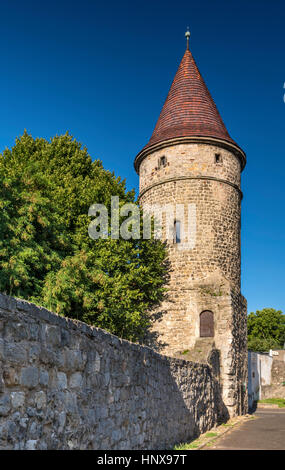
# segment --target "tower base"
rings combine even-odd
[[[153,325],[146,341],[148,345],[164,354],[195,362],[209,363],[213,351],[219,351],[219,381],[223,403],[228,411],[229,416],[241,415],[247,413],[248,409],[247,386],[247,304],[245,299],[240,293],[233,290],[225,280],[209,279],[198,286],[194,284],[188,289],[181,289],[169,290],[167,298],[160,309],[153,314]],[[204,311],[213,312],[214,320],[214,337],[200,337],[200,314]]]

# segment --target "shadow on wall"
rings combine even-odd
[[[221,400],[217,354],[210,359],[211,364],[198,364],[160,355],[149,348],[120,339],[100,329],[93,328],[83,323],[66,319],[27,302],[0,295],[0,449],[167,449],[180,442],[190,441],[213,426],[222,419],[226,419],[225,408]]]
[[[220,365],[220,351],[217,349],[212,349],[209,354],[207,360],[211,368],[211,372],[213,380],[214,388],[214,395],[216,398],[217,416],[217,420],[219,424],[227,421],[230,417],[228,410],[222,399],[222,388],[221,384]]]

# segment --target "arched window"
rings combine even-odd
[[[214,317],[213,312],[206,310],[200,314],[200,337],[214,337]]]

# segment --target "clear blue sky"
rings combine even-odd
[[[285,119],[284,87],[285,77],[285,0],[240,0],[236,1],[208,0],[107,1],[15,1],[1,2],[0,55],[1,64],[0,81],[1,110],[0,151],[13,145],[14,139],[26,129],[34,136],[48,137],[68,131],[86,145],[92,158],[100,158],[106,168],[127,179],[127,188],[138,188],[138,178],[133,169],[133,159],[150,136],[185,48],[184,33],[188,24],[191,32],[190,44],[192,52],[231,136],[247,153],[248,163],[243,175],[242,187],[244,192],[242,208],[242,278],[243,294],[247,297],[249,311],[269,307],[285,310],[284,265],[285,222],[284,217],[285,160],[284,141]]]

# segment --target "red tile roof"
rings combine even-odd
[[[212,137],[224,140],[229,142],[235,144],[229,135],[213,100],[201,75],[190,51],[186,50],[172,84],[156,125],[150,140],[145,147],[146,148],[166,140],[178,137]]]

